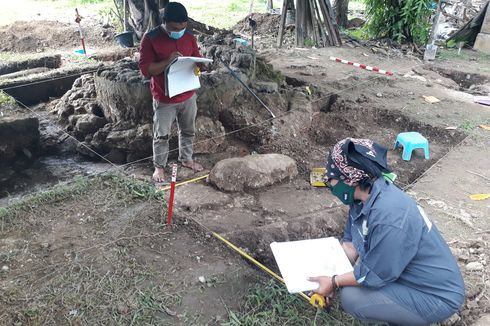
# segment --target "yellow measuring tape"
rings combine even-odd
[[[178,183],[176,183],[175,187],[179,186],[194,182],[204,179],[205,179],[210,175],[208,174],[203,176],[202,176],[192,179],[188,180]],[[163,191],[170,190],[171,186],[166,186],[158,189],[157,191]]]
[[[255,259],[239,248],[224,238],[220,235],[212,231],[213,236],[220,240],[226,244],[245,258],[254,264],[258,267],[272,276],[284,284],[284,279],[268,268]],[[297,294],[306,300],[315,307],[320,308],[326,308],[326,299],[322,296],[318,294],[314,294],[311,298],[301,292]]]
[[[245,258],[254,264],[258,267],[272,276],[282,283],[285,284],[284,279],[262,264],[242,250],[230,242],[220,235],[212,231],[212,233],[215,237],[226,244]],[[318,294],[314,294],[310,297],[300,291],[299,295],[306,300],[312,305],[318,308],[325,308],[327,304],[325,297]],[[209,174],[206,175],[178,183],[174,186],[179,186],[194,182],[207,178]],[[172,186],[167,186],[159,189],[156,191],[164,191],[169,190]]]

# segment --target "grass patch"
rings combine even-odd
[[[19,220],[23,213],[35,211],[38,206],[45,205],[52,205],[65,200],[76,199],[82,195],[86,194],[95,186],[104,187],[112,191],[116,198],[123,201],[128,201],[136,199],[164,201],[164,192],[156,192],[156,188],[153,185],[143,181],[128,178],[113,174],[107,174],[93,178],[85,177],[77,177],[72,183],[54,186],[53,188],[47,191],[37,193],[23,201],[4,208],[0,208],[0,231],[4,231],[5,226],[13,226],[23,221]],[[161,214],[165,214],[165,205],[162,205],[162,210]]]
[[[105,2],[109,2],[106,0],[70,0],[70,4],[75,5],[80,5],[95,4]]]
[[[63,200],[74,198],[79,195],[86,193],[90,185],[94,183],[94,180],[90,181],[85,178],[76,178],[74,182],[68,185],[59,185],[48,191],[36,193],[24,201],[14,204],[4,208],[0,208],[0,230],[3,231],[6,225],[14,224],[19,222],[18,219],[23,213],[35,210],[37,206],[47,204],[54,204]]]
[[[117,255],[106,262],[112,267],[107,270],[102,269],[98,260],[90,255],[79,255],[58,266],[53,265],[47,273],[56,273],[56,277],[51,277],[43,280],[40,276],[29,280],[28,285],[33,285],[36,290],[25,293],[19,289],[11,288],[9,292],[9,298],[11,305],[27,300],[17,312],[14,321],[14,325],[44,325],[48,324],[101,325],[172,325],[173,321],[169,315],[174,313],[166,307],[180,304],[180,297],[171,290],[171,285],[161,282],[155,283],[155,277],[159,273],[149,266],[138,264],[134,256],[121,249]]]
[[[349,325],[355,326],[364,324],[354,319],[340,309],[338,299],[336,299],[331,307],[326,311],[316,310],[302,298],[296,295],[290,295],[285,287],[274,280],[269,280],[252,288],[246,297],[245,302],[240,312],[229,311],[229,317],[230,321],[222,325],[231,326],[247,326],[270,325]]]
[[[183,2],[187,9],[191,18],[209,25],[220,28],[229,28],[236,24],[240,20],[244,18],[249,13],[250,5],[250,0],[233,0],[227,1],[205,0],[188,0]],[[266,12],[266,0],[257,0],[259,1],[254,1],[253,12],[257,12],[262,13]]]
[[[467,121],[469,120],[465,121],[458,127],[461,129],[467,132],[470,132],[476,129],[479,124],[478,122],[472,121]]]
[[[345,33],[351,37],[356,39],[366,41],[370,39],[369,34],[367,30],[367,28],[363,27],[362,28],[354,29],[344,30]]]
[[[0,52],[0,61],[21,61],[40,58],[39,57],[48,55],[52,53],[52,54],[56,54],[58,52],[52,51],[48,51],[40,54],[38,53],[27,53],[7,52]]]
[[[226,1],[208,0],[184,0],[182,2],[187,9],[190,17],[208,25],[220,28],[230,28],[249,13],[251,0],[230,0]],[[56,13],[74,15],[74,7],[78,8],[82,17],[86,12],[98,13],[107,16],[111,8],[115,8],[112,0],[36,0],[32,2],[32,7],[41,9],[47,7],[54,9]],[[0,24],[8,24],[13,22],[12,17],[18,16],[17,20],[26,20],[22,18],[23,12],[18,10],[13,4],[7,11],[9,15],[0,16]],[[267,0],[255,0],[253,4],[253,12],[264,13],[266,9]],[[280,5],[276,0],[275,5]],[[31,8],[33,12],[36,10]],[[115,20],[112,16],[111,20]]]
[[[157,192],[153,184],[114,174],[92,177],[79,177],[69,184],[55,186],[51,190],[38,193],[20,203],[0,209],[0,220],[7,230],[1,234],[3,238],[12,239],[7,246],[0,248],[0,263],[9,265],[10,271],[0,271],[1,290],[0,297],[0,315],[4,324],[15,325],[174,325],[178,320],[184,325],[197,324],[190,321],[194,316],[177,315],[173,308],[181,311],[182,291],[179,276],[167,277],[173,270],[174,256],[168,252],[172,245],[169,241],[179,228],[178,224],[169,229],[161,224],[160,208],[165,210],[164,194]],[[219,280],[210,278],[213,286]]]
[[[481,63],[488,63],[488,65],[479,67],[479,70],[484,71],[490,72],[490,55],[483,53],[464,49],[458,54],[458,48],[438,48],[437,59],[443,61],[451,61],[458,60],[468,62],[466,61],[474,60]]]
[[[14,98],[7,94],[2,90],[0,90],[0,106],[9,106],[7,107],[15,106],[16,104],[16,102]]]

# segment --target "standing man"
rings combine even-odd
[[[165,182],[164,169],[167,163],[169,148],[169,136],[173,122],[177,120],[179,131],[179,160],[183,166],[191,169],[196,172],[203,170],[203,167],[192,158],[193,152],[193,140],[195,133],[195,120],[197,112],[196,95],[194,91],[189,91],[170,98],[165,95],[165,84],[164,69],[178,56],[192,56],[197,57],[201,56],[195,37],[186,31],[188,15],[184,6],[177,2],[169,2],[161,14],[162,24],[145,34],[141,42],[139,66],[143,75],[151,78],[151,90],[153,98],[153,108],[154,112],[153,125],[153,160],[155,168],[152,179],[156,182]]]

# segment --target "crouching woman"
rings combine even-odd
[[[464,285],[460,270],[447,244],[436,227],[416,202],[389,181],[389,171],[386,158],[387,150],[370,140],[346,138],[335,145],[327,161],[325,180],[330,191],[345,204],[350,206],[349,216],[346,223],[342,246],[354,266],[354,271],[342,275],[313,277],[309,280],[320,283],[316,293],[332,298],[336,288],[340,289],[341,304],[344,310],[355,318],[365,322],[385,322],[390,324],[411,325],[423,325],[443,321],[456,312],[464,302]]]

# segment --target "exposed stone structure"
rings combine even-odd
[[[84,75],[75,82],[72,89],[65,94],[57,103],[53,111],[69,133],[84,143],[76,148],[81,154],[93,157],[97,157],[88,147],[115,163],[124,163],[152,156],[152,121],[153,117],[152,98],[149,87],[149,81],[140,74],[137,61],[130,59],[123,59],[107,69],[101,69],[93,75]],[[225,130],[241,130],[235,134],[247,143],[263,143],[270,135],[271,131],[266,128],[248,128],[248,126],[270,118],[267,112],[254,99],[250,97],[237,80],[216,59],[211,68],[212,72],[201,75],[201,88],[197,90],[199,111],[196,120],[195,154],[202,154],[219,152],[223,149]],[[209,36],[204,33],[198,36],[203,56],[215,59],[220,58],[229,64],[239,77],[246,83],[251,83],[250,78],[253,74],[254,58],[249,48],[237,45],[233,39],[237,36],[229,32],[220,32]],[[271,96],[271,101],[277,102],[279,85],[282,81],[280,75],[272,71],[272,67],[258,57],[256,63],[257,71],[255,75],[262,81],[255,84],[256,90],[262,92],[261,96]],[[171,146],[175,147],[177,143],[177,129],[171,133]]]

